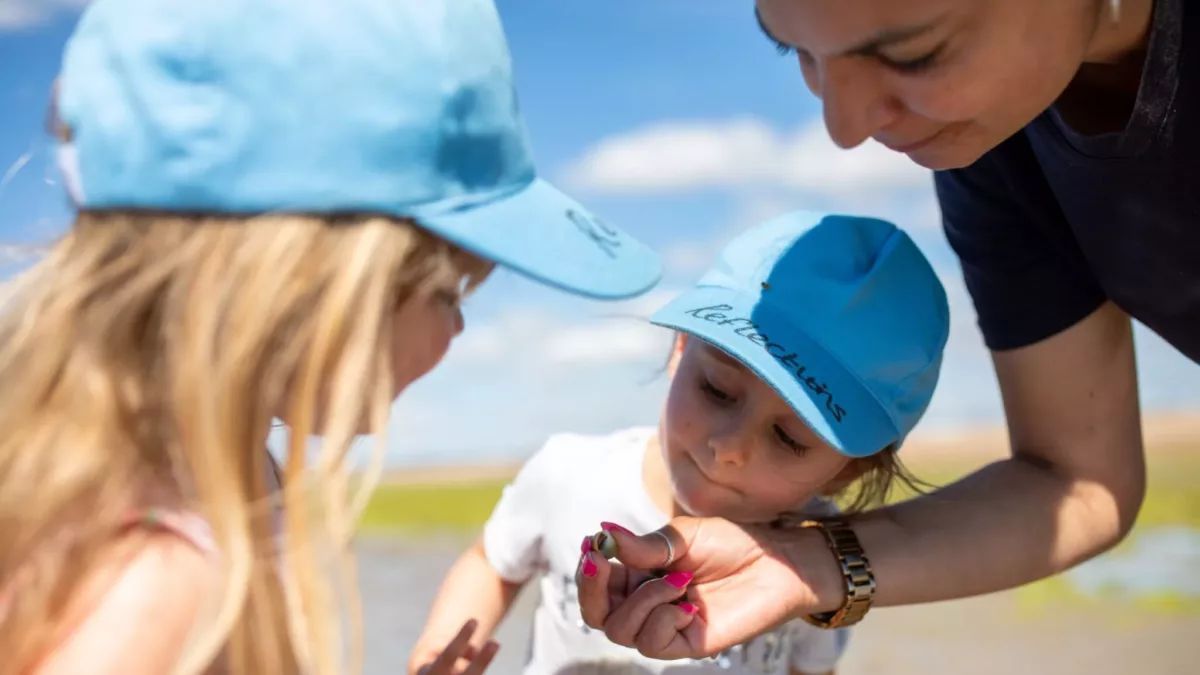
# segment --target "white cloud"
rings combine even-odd
[[[546,338],[543,355],[548,365],[558,366],[573,365],[597,365],[609,363],[637,362],[664,359],[670,344],[670,333],[647,322],[632,321],[625,323],[609,323],[598,325],[580,325],[562,328]]]
[[[659,288],[637,298],[620,302],[597,304],[594,312],[587,316],[570,318],[528,308],[510,307],[481,325],[473,325],[455,342],[447,359],[447,365],[476,368],[484,366],[522,369],[535,374],[547,374],[563,366],[583,368],[658,361],[666,351],[669,333],[647,322],[650,315],[673,298],[678,291],[667,288]]]
[[[59,13],[79,10],[87,4],[89,0],[0,0],[0,32],[13,32],[35,27],[44,23]]]
[[[565,181],[577,188],[611,193],[640,194],[673,193],[707,189],[780,189],[790,192],[850,196],[873,192],[929,187],[929,171],[872,140],[845,151],[833,144],[818,116],[789,133],[780,133],[764,121],[750,116],[721,121],[665,121],[600,140],[565,170]]]

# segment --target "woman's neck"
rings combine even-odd
[[[1120,0],[1120,12],[1115,21],[1108,0],[1101,0],[1096,29],[1081,66],[1070,84],[1056,102],[1056,107],[1063,121],[1077,133],[1088,136],[1125,130],[1136,104],[1146,59],[1154,8],[1154,0]]]
[[[642,480],[644,488],[652,503],[661,511],[669,517],[673,517],[684,514],[674,498],[674,493],[670,475],[663,454],[661,443],[661,437],[662,431],[660,427],[656,433],[652,435],[646,444],[643,455],[642,468]]]
[[[1131,63],[1140,64],[1144,57],[1144,52],[1149,40],[1155,0],[1119,0],[1119,14],[1114,15],[1110,0],[1099,0],[1099,8],[1094,33],[1083,58],[1084,64],[1118,66]]]

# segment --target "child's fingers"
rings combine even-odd
[[[462,671],[461,675],[480,675],[487,669],[501,646],[493,640],[489,640],[483,647],[479,649],[477,654],[471,657],[471,661],[467,668]]]
[[[464,623],[457,634],[446,646],[438,656],[429,666],[427,670],[422,670],[432,675],[439,675],[452,673],[456,663],[470,647],[469,641],[477,626],[477,622],[472,619]]]

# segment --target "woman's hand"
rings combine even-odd
[[[603,524],[605,532],[617,540],[616,560],[611,562],[595,551],[584,553],[576,574],[582,616],[586,624],[605,633],[610,640],[656,659],[704,658],[718,654],[801,614],[834,608],[817,607],[816,596],[799,576],[788,555],[793,554],[791,543],[807,542],[812,533],[796,530],[772,530],[765,527],[740,526],[724,519],[677,517],[658,532],[637,536],[614,524]],[[838,575],[832,554],[824,550],[825,564],[816,563],[817,573]],[[653,581],[651,570],[666,568],[671,574]],[[668,546],[664,536],[669,539],[674,559],[667,567]]]
[[[476,649],[470,644],[470,640],[477,627],[477,623],[474,619],[466,621],[459,632],[439,653],[426,655],[415,655],[410,665],[410,672],[419,675],[479,675],[487,669],[500,646],[494,641],[488,641],[482,648]]]

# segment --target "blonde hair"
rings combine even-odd
[[[23,582],[9,609],[0,611],[0,650],[8,668],[20,673],[53,645],[56,628],[95,561],[113,549],[127,513],[155,499],[146,491],[157,484],[208,521],[225,565],[224,590],[218,618],[188,650],[186,672],[202,671],[218,653],[226,656],[232,673],[341,673],[347,632],[358,655],[357,601],[348,542],[371,479],[355,484],[343,461],[350,444],[365,426],[381,442],[393,394],[391,351],[394,310],[446,283],[470,290],[488,275],[491,265],[403,220],[347,215],[327,218],[287,215],[233,218],[198,215],[84,212],[43,261],[14,281],[0,313],[0,545],[0,591],[20,576]],[[284,549],[273,535],[268,487],[267,437],[275,414],[288,419],[290,430],[283,469]],[[353,620],[348,632],[326,620],[345,611]],[[318,432],[323,438],[319,452],[312,452],[307,439]]]

